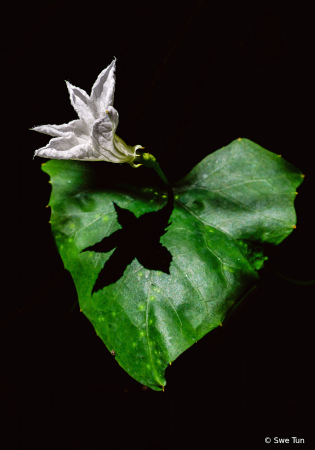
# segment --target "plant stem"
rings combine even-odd
[[[161,169],[158,163],[157,164],[154,168],[155,170],[162,180],[166,185],[166,186],[170,186],[170,185],[165,175]]]
[[[139,163],[146,166],[150,168],[154,168],[157,173],[167,187],[170,187],[170,184],[167,179],[165,175],[159,165],[156,159],[152,154],[148,153],[142,153],[134,159],[134,163]]]
[[[269,265],[266,265],[267,268],[285,280],[289,282],[294,284],[307,286],[310,285],[314,285],[315,283],[315,279],[311,280],[303,281],[295,280],[285,276]]]

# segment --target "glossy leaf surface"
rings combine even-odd
[[[120,166],[108,163],[97,163],[98,167],[104,167],[103,178],[96,174],[96,163],[75,161],[53,160],[41,166],[50,176],[52,191],[50,200],[52,232],[65,267],[72,275],[77,291],[81,310],[91,322],[109,351],[114,351],[116,360],[134,379],[155,390],[161,390],[165,383],[165,369],[170,363],[207,333],[221,324],[229,311],[252,286],[258,278],[257,270],[262,267],[265,258],[259,245],[265,243],[278,244],[292,231],[296,221],[294,202],[297,188],[303,180],[301,172],[282,158],[245,139],[233,141],[230,145],[211,154],[203,160],[184,178],[173,185],[173,193],[152,182],[140,185],[137,177],[140,170],[151,170],[144,167],[131,170],[129,180]]]

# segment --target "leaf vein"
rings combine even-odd
[[[181,335],[182,333],[182,329],[183,325],[179,315],[176,308],[170,300],[169,296],[166,293],[163,287],[159,285],[156,286],[163,291],[165,295],[165,297],[169,302],[173,308],[180,322],[181,326]]]
[[[199,296],[203,301],[205,305],[207,313],[209,314],[207,303],[207,302],[199,290],[199,289],[190,278],[186,272],[175,262],[173,263],[178,267],[180,271],[182,271],[187,278],[190,283],[193,287],[193,288],[199,295]]]

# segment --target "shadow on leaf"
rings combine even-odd
[[[158,211],[144,214],[138,218],[130,211],[120,207],[114,202],[113,202],[117,215],[117,219],[122,228],[107,236],[97,243],[82,250],[80,253],[88,251],[107,253],[114,249],[116,249],[102,268],[94,285],[92,290],[92,294],[117,281],[122,277],[125,270],[130,263],[136,258],[141,265],[146,269],[159,271],[170,274],[169,270],[172,259],[171,253],[160,242],[160,238],[168,231],[164,229],[172,224],[168,222],[174,206],[174,199],[171,187],[168,191],[168,200],[166,205]]]

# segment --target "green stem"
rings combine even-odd
[[[306,285],[311,285],[315,284],[315,279],[311,280],[303,281],[295,280],[285,276],[270,266],[268,265],[265,266],[270,270],[275,273],[282,278],[287,281],[294,284],[308,286]]]
[[[163,181],[167,186],[171,186],[170,185],[165,175],[161,169],[158,163],[157,164],[154,168],[157,173]]]
[[[253,286],[239,301],[235,304],[234,305],[228,313],[223,322],[224,323],[220,325],[225,329],[227,324],[230,322],[231,318],[236,318],[240,311],[257,290],[257,286]]]
[[[142,153],[134,159],[134,163],[137,163],[145,165],[146,167],[153,168],[162,180],[166,185],[168,187],[170,187],[170,184],[167,179],[165,175],[159,165],[155,157],[149,153]]]

